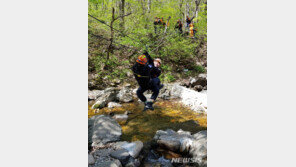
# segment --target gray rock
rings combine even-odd
[[[203,86],[199,85],[196,85],[196,87],[195,85],[193,89],[199,92],[203,90]]]
[[[126,110],[124,114],[127,115],[132,114],[132,112],[127,110],[127,112]]]
[[[196,85],[197,79],[195,78],[190,78],[189,81],[190,85],[192,86]]]
[[[122,145],[127,144],[129,143],[126,141],[117,141],[119,142],[114,142],[113,147],[115,149],[123,149],[122,146]]]
[[[126,83],[122,86],[127,87],[129,87],[130,89],[131,85],[130,83]]]
[[[98,97],[92,107],[94,109],[98,108],[102,108],[106,106],[109,102],[116,100],[116,96],[118,92],[118,89],[112,87],[110,88],[105,89],[102,95]]]
[[[194,87],[198,85],[201,85],[199,86],[203,87],[207,85],[207,74],[200,74],[196,77],[198,78],[192,78],[192,76],[189,80],[190,85],[189,83],[190,88],[191,87]]]
[[[127,103],[128,102],[132,102],[133,100],[133,92],[131,88],[129,87],[126,87],[122,88],[119,92],[116,97],[117,97],[117,99],[121,102]]]
[[[142,149],[143,147],[143,143],[140,141],[135,141],[135,142],[123,144],[121,147],[127,150],[132,157],[137,158],[137,157]]]
[[[114,151],[112,148],[100,148],[102,149],[98,149],[96,150],[92,153],[94,157],[96,160],[96,162],[109,161],[115,159],[111,157],[110,158],[110,154]]]
[[[191,132],[186,132],[182,130],[180,130],[177,132],[174,131],[170,129],[165,130],[167,131],[158,130],[155,135],[154,138],[159,145],[168,149],[169,150],[177,152],[181,152],[188,151],[190,146],[191,141],[193,138],[190,133]]]
[[[130,157],[130,155],[126,149],[118,149],[120,150],[116,150],[112,152],[111,152],[110,156],[113,158],[120,160],[121,164],[125,165],[127,164]]]
[[[181,86],[189,87],[190,85],[190,80],[189,79],[185,79],[181,82]]]
[[[112,166],[116,167],[114,166],[121,166],[121,165],[120,161],[111,157],[110,155],[114,150],[111,148],[105,148],[103,149],[99,149],[94,151],[93,154],[94,158],[96,159],[94,167]],[[113,163],[114,161],[115,163],[115,164]]]
[[[93,131],[94,121],[95,117],[92,117],[88,119],[88,142],[90,146],[92,143],[92,137]]]
[[[190,152],[189,152],[192,157],[198,161],[199,166],[206,166],[207,164],[207,131],[202,131],[193,135],[194,139],[191,145]]]
[[[176,99],[180,98],[180,94],[182,93],[182,88],[184,87],[182,87],[177,83],[173,84],[165,84],[163,88],[160,90],[159,97],[160,98],[168,100],[169,99]]]
[[[157,131],[154,137],[154,141],[155,139],[159,145],[164,146],[169,150],[176,152],[190,153],[188,154],[191,156],[196,160],[199,166],[206,166],[207,162],[207,131],[201,131],[193,135],[192,136],[190,132],[182,131],[184,130],[180,130],[177,132],[169,129],[165,131],[161,130]]]
[[[104,91],[102,90],[94,90],[90,91],[89,89],[88,94],[88,100],[95,100],[102,95],[103,95]]]
[[[207,74],[199,74],[197,80],[198,78],[198,84],[202,86],[207,86]]]
[[[119,160],[115,159],[111,161],[108,161],[96,162],[95,167],[122,167],[121,162]]]
[[[127,167],[139,167],[140,165],[140,161],[139,160],[132,157],[130,157],[129,162],[124,166]]]
[[[160,146],[165,147],[169,150],[174,151],[178,151],[180,150],[180,146],[181,144],[179,140],[175,140],[174,138],[168,138],[166,139],[161,139],[156,142],[160,145]]]
[[[128,117],[128,115],[124,114],[117,114],[112,117],[112,118],[119,122],[126,121],[127,121]]]
[[[90,154],[88,154],[88,164],[91,165],[95,163],[95,161],[94,157]]]
[[[198,92],[194,90],[179,85],[179,83],[175,83],[173,84],[166,84],[163,89],[161,89],[158,97],[164,99],[177,99],[186,106],[190,108],[192,110],[199,113],[206,113],[207,111],[207,91],[205,90],[200,91],[202,92]]]
[[[122,107],[122,105],[118,103],[113,102],[109,102],[108,104],[108,108]]]
[[[91,130],[91,138],[92,146],[102,146],[107,143],[110,142],[112,142],[120,140],[120,136],[122,135],[121,127],[120,126],[115,120],[108,116],[102,115],[97,115],[93,117],[92,117],[91,121],[88,122],[90,123],[94,122],[93,123]]]

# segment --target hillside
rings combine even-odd
[[[197,76],[198,73],[206,73],[207,45],[207,2],[203,0],[189,1],[187,0],[177,1],[127,0],[116,1],[96,0],[89,0],[89,17],[88,21],[89,51],[88,57],[89,63],[89,89],[102,89],[110,85],[125,83],[127,82],[133,84],[135,83],[132,72],[129,68],[134,64],[137,57],[142,54],[146,49],[153,58],[161,58],[163,62],[161,67],[162,71],[160,78],[162,82],[172,82],[192,76]],[[196,33],[191,37],[189,27],[186,27],[186,17],[192,18],[193,25]],[[161,18],[165,25],[154,25],[155,17]],[[181,34],[175,26],[179,19],[183,25]]]

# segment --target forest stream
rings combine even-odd
[[[180,129],[194,133],[207,129],[207,115],[194,112],[188,108],[183,106],[177,101],[159,100],[154,105],[154,110],[152,111],[150,110],[143,112],[144,105],[137,101],[130,103],[126,103],[122,104],[122,107],[109,108],[107,107],[100,109],[98,113],[95,113],[95,109],[94,111],[89,104],[88,111],[88,116],[89,118],[95,115],[110,114],[122,114],[128,111],[132,112],[128,115],[128,119],[125,121],[119,122],[122,128],[122,133],[121,140],[128,141],[134,141],[139,140],[143,142],[150,141],[154,136],[156,131],[159,130],[171,129],[176,131]]]

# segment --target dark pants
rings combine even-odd
[[[151,97],[149,98],[155,100],[156,100],[157,97],[159,93],[160,82],[159,78],[153,78],[149,81],[151,82],[146,86],[140,86],[137,91],[137,95],[139,99],[143,102],[145,102],[147,100],[143,93],[148,90],[152,90],[152,92],[153,92]]]

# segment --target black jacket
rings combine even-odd
[[[132,67],[132,70],[134,73],[135,78],[140,86],[144,88],[147,87],[149,87],[150,79],[153,78],[158,77],[161,73],[160,69],[154,66],[153,60],[150,55],[146,52],[143,54],[145,54],[148,60],[146,61],[148,61],[147,65],[144,65],[137,63]]]
[[[148,59],[148,66],[151,79],[152,78],[159,77],[161,73],[161,70],[157,67],[154,66],[154,61],[152,57],[146,52],[144,53]]]
[[[157,67],[154,66],[154,63],[153,66],[152,66],[150,74],[151,78],[155,78],[160,76],[161,72],[161,70]]]

